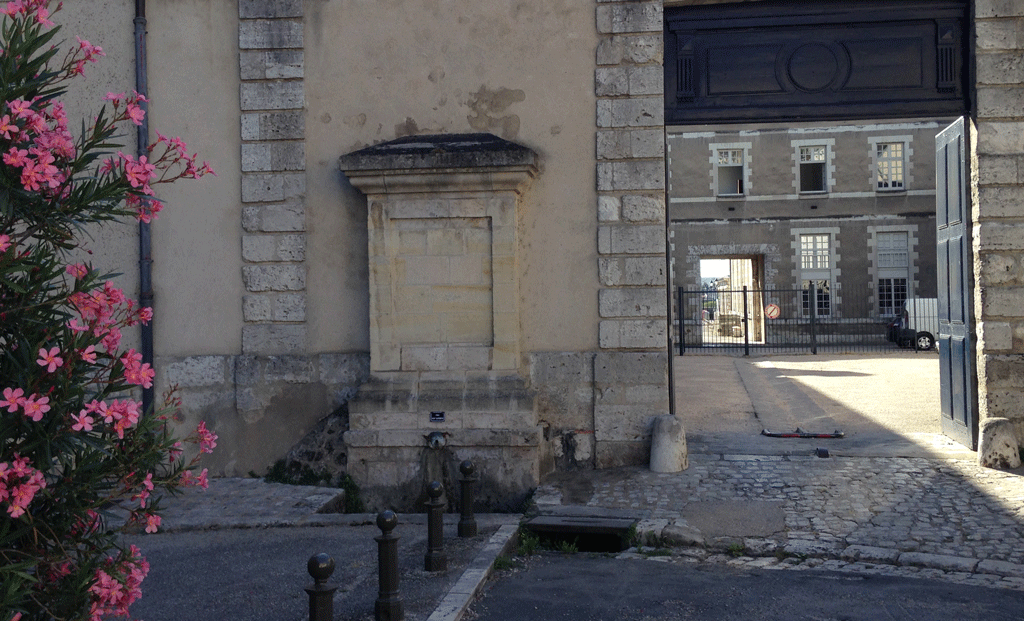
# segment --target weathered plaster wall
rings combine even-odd
[[[308,313],[311,347],[317,350],[367,349],[366,201],[337,171],[337,157],[360,147],[411,134],[487,131],[530,147],[540,155],[540,174],[523,200],[521,251],[522,333],[525,350],[582,350],[597,347],[597,332],[579,327],[597,324],[594,169],[579,164],[593,159],[593,51],[596,45],[592,5],[572,1],[497,3],[391,0],[383,2],[306,1],[306,75],[317,77],[306,81],[309,240]]]
[[[94,3],[67,3],[53,18],[62,27],[58,37],[65,46],[75,46],[77,36],[103,48],[106,56],[85,68],[85,75],[72,80],[70,89],[65,99],[70,129],[77,135],[82,120],[92,119],[104,103],[103,99],[107,92],[126,92],[135,89],[134,69],[134,49],[132,36],[134,5],[130,0],[99,0]],[[80,259],[91,261],[95,267],[105,271],[120,273],[114,282],[134,299],[138,299],[138,226],[133,222],[125,224],[111,224],[93,228],[85,239],[84,248],[92,254],[84,254]],[[124,128],[129,132],[122,138],[126,152],[135,150],[135,134],[133,126]],[[138,347],[139,335],[137,329],[124,333],[123,344],[128,347]]]

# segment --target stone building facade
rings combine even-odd
[[[185,429],[203,419],[222,437],[211,464],[217,474],[241,475],[262,469],[297,448],[348,470],[368,489],[416,485],[427,473],[425,434],[448,432],[450,462],[472,456],[494,475],[499,496],[521,494],[546,471],[646,463],[652,418],[670,410],[669,382],[663,36],[665,5],[717,4],[706,0],[527,0],[517,3],[291,0],[180,0],[149,4],[146,17],[151,124],[165,135],[183,135],[220,175],[163,192],[168,207],[154,226],[155,344],[158,387],[177,386],[184,405],[175,418]],[[399,356],[428,361],[415,386],[399,386],[376,367],[374,337],[386,332],[374,283],[375,202],[389,202],[344,173],[338,157],[407,136],[482,133],[528,148],[535,156],[533,176],[516,189],[515,268],[490,271],[493,308],[469,318],[471,347],[444,349],[446,376],[431,384],[441,349],[410,347]],[[1024,415],[1018,406],[1024,393],[1024,139],[1024,6],[1012,0],[976,0],[973,4],[973,81],[976,85],[971,154],[978,391],[981,417],[1008,417],[1024,442]],[[68,3],[59,17],[69,30],[108,49],[102,85],[81,90],[82,100],[99,101],[98,92],[131,89],[135,66],[131,45],[135,3],[126,0]],[[130,230],[97,234],[96,260],[129,274],[122,283],[131,290],[137,245]],[[518,287],[517,309],[500,318],[497,301],[510,273]],[[481,233],[477,220],[494,217],[485,210],[466,217],[465,240]],[[381,437],[399,431],[410,447],[381,447]],[[440,239],[421,256],[436,258],[450,239]],[[486,438],[472,435],[492,426],[507,432]],[[430,421],[434,408],[446,412],[445,423]],[[474,412],[470,425],[450,412]]]
[[[749,262],[750,278],[733,280],[756,289],[795,291],[816,283],[819,316],[841,319],[882,319],[896,315],[906,297],[936,297],[935,208],[935,134],[949,124],[949,120],[934,121],[878,121],[846,124],[672,127],[668,132],[668,198],[674,286],[692,290],[700,289],[700,259],[726,258]],[[780,300],[765,299],[760,307]]]

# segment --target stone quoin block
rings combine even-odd
[[[298,109],[305,105],[303,81],[274,81],[272,82],[245,82],[240,85],[240,102],[242,111],[269,110]]]
[[[1022,164],[1024,164],[1024,157],[1013,155],[1003,155],[999,156],[990,155],[982,157],[977,168],[979,186],[992,185],[1016,185],[1021,183]]]
[[[650,63],[660,66],[663,60],[663,44],[661,35],[617,35],[602,38],[598,45],[596,56],[596,63],[601,66],[614,65],[625,63],[641,64]]]
[[[239,18],[244,19],[303,17],[303,0],[239,0]]]
[[[248,141],[265,140],[300,140],[304,138],[305,132],[305,122],[304,113],[300,111],[289,111],[287,112],[276,112],[246,113],[241,115],[241,138]]]
[[[597,96],[606,97],[624,95],[628,94],[629,82],[626,67],[600,67],[595,70],[595,92]]]
[[[1019,37],[1019,28],[1016,20],[975,20],[976,37],[976,46],[978,50],[1012,50],[1021,49]]]
[[[611,99],[601,99],[597,101],[597,119],[598,127],[658,127],[664,125],[664,102],[662,98],[640,97],[633,98]]]
[[[251,292],[276,291],[296,291],[305,289],[306,269],[304,265],[286,264],[262,264],[243,266],[243,281],[247,290]]]
[[[639,32],[659,32],[664,28],[662,2],[631,2],[627,4],[599,4],[596,10],[597,32],[604,34],[611,34]]]
[[[272,302],[269,296],[263,295],[250,294],[244,295],[242,300],[243,306],[243,320],[247,322],[264,322],[272,319]]]
[[[618,197],[605,195],[598,198],[598,220],[601,222],[617,222],[620,218],[621,201]]]
[[[601,317],[609,318],[614,317],[667,317],[667,301],[665,291],[659,288],[643,288],[603,289],[599,291],[599,310]]]
[[[977,81],[978,85],[1002,84],[1019,84],[1024,83],[1024,58],[1020,53],[1006,52],[979,54],[976,59],[977,67]]]
[[[304,235],[242,235],[242,256],[244,260],[251,262],[300,262],[304,260],[306,240]]]
[[[609,286],[627,286],[664,285],[666,281],[666,262],[664,257],[632,257],[628,258],[599,258],[599,273],[602,285]]]
[[[306,294],[279,294],[274,302],[273,309],[273,320],[285,322],[300,322],[305,321],[306,315]]]
[[[975,0],[975,14],[977,18],[1002,17],[1024,17],[1024,5],[1017,0]]]
[[[984,165],[986,155],[1015,155],[1024,152],[1024,122],[1012,121],[987,121],[978,128],[978,146],[979,162]]]
[[[597,182],[599,191],[639,191],[663,189],[665,185],[665,176],[664,165],[661,160],[632,160],[630,161],[603,162],[597,163]]]
[[[1024,186],[1008,186],[1006,187],[981,187],[978,192],[981,209],[987,218],[1017,218],[1024,217]]]
[[[1024,88],[1006,87],[981,87],[977,88],[978,117],[1000,117],[1005,118],[1020,117],[1024,106]]]
[[[599,344],[602,349],[655,349],[667,347],[667,328],[664,320],[604,320],[599,323]]]
[[[299,204],[282,204],[280,205],[248,206],[243,208],[242,221],[243,229],[248,232],[296,232],[305,230],[305,208]]]
[[[239,48],[243,50],[254,49],[279,49],[283,48],[298,49],[303,48],[303,24],[301,20],[268,20],[258,19],[249,21],[240,21],[239,26]]]
[[[297,171],[305,170],[305,144],[301,142],[261,142],[241,144],[241,171],[246,172]]]
[[[305,192],[305,175],[300,173],[279,173],[275,174],[243,174],[241,187],[243,202],[274,202],[302,198]]]
[[[262,80],[303,78],[304,72],[304,53],[300,50],[271,50],[269,51],[242,51],[239,58],[240,70],[240,76],[242,80]]]
[[[664,222],[665,216],[665,200],[663,195],[654,196],[627,195],[622,197],[622,216],[625,221],[632,222]]]
[[[598,253],[603,254],[650,254],[663,253],[665,249],[665,234],[664,227],[655,225],[609,225],[598,227]]]

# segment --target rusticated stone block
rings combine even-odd
[[[233,370],[230,356],[193,356],[176,361],[165,366],[163,373],[165,382],[170,385],[177,385],[181,387],[198,387],[213,386],[223,384]]]
[[[303,111],[289,111],[287,112],[276,112],[246,113],[241,115],[241,138],[248,141],[263,140],[302,140],[305,134],[305,120]]]
[[[303,17],[303,0],[239,0],[239,17],[243,19],[272,18]]]
[[[660,32],[663,27],[663,17],[662,2],[632,2],[624,4],[599,4],[596,10],[597,28],[599,33],[607,33]]]
[[[242,225],[244,230],[248,232],[297,232],[305,230],[305,208],[300,204],[281,204],[279,205],[249,206],[243,207],[242,218]]]
[[[243,266],[243,281],[247,290],[251,292],[276,291],[297,291],[305,289],[306,269],[304,265],[286,264],[260,264]]]
[[[628,286],[661,285],[665,283],[666,263],[664,257],[630,257],[626,258],[599,258],[599,272],[602,285],[609,286]]]
[[[662,288],[643,288],[605,289],[599,290],[599,311],[601,317],[667,317],[667,309],[666,293]]]
[[[303,45],[303,22],[299,20],[286,19],[288,20],[276,19],[271,20],[258,19],[239,22],[239,48],[243,50],[252,49],[278,49],[282,48],[301,49]]]
[[[300,109],[305,105],[303,81],[274,81],[272,82],[245,82],[240,85],[240,97],[241,111],[269,110]]]

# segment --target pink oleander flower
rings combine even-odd
[[[0,402],[0,408],[7,407],[9,413],[14,413],[24,402],[24,391],[20,388],[5,388],[3,391],[3,398]]]
[[[83,431],[88,432],[93,430],[94,419],[90,416],[86,410],[84,410],[77,415],[73,414],[71,416],[74,422],[72,429],[76,431]]]
[[[36,113],[31,109],[31,103],[27,101],[18,99],[19,100],[13,100],[7,103],[8,110],[18,118],[24,118]]]
[[[3,115],[0,119],[0,134],[2,134],[4,138],[11,139],[11,134],[16,133],[20,131],[19,127],[13,123],[9,115]]]
[[[136,104],[129,102],[126,107],[128,117],[135,125],[141,125],[145,115],[145,110]]]
[[[147,525],[144,532],[151,533],[156,533],[161,522],[161,517],[155,514],[147,515]]]
[[[30,160],[26,159],[29,151],[12,147],[3,155],[3,162],[8,165],[14,167],[22,167]]]
[[[60,351],[59,347],[53,347],[48,352],[44,349],[39,349],[39,354],[40,358],[36,361],[40,366],[47,367],[47,372],[52,373],[58,368],[63,365],[63,358],[57,355]]]
[[[184,471],[181,478],[181,485],[184,487],[199,487],[203,489],[208,489],[208,469],[204,468],[199,475],[194,475],[192,471]]]
[[[112,92],[108,92],[104,98],[104,100],[113,102],[112,103],[115,107],[119,107],[121,103],[125,98],[125,93],[120,93],[116,94]]]
[[[212,453],[212,449],[217,446],[216,440],[218,439],[218,436],[207,429],[204,421],[197,426],[196,434],[201,453]]]
[[[34,394],[29,397],[25,398],[22,404],[23,412],[25,416],[30,418],[35,422],[41,421],[45,413],[51,409],[49,405],[49,398],[45,396],[39,396]]]
[[[97,354],[93,345],[89,345],[88,347],[80,352],[80,356],[83,361],[92,364],[96,364],[96,358]]]
[[[12,243],[8,235],[4,234],[5,235],[0,235],[0,253],[6,252],[7,249],[11,247]]]
[[[77,279],[84,278],[88,273],[88,267],[84,264],[69,264],[66,268],[66,272],[71,275]]]
[[[74,332],[85,332],[89,330],[88,326],[80,324],[76,319],[73,318],[67,322],[68,328]]]

